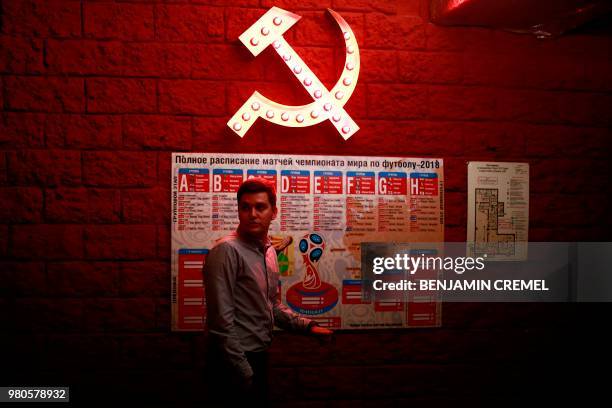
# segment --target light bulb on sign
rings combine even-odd
[[[345,44],[345,58],[343,71],[332,89],[327,89],[282,35],[302,17],[277,7],[273,7],[239,37],[242,43],[256,56],[271,45],[299,81],[303,87],[311,89],[309,93],[314,100],[310,104],[296,106],[280,104],[269,99],[256,91],[250,97],[228,122],[228,126],[242,138],[258,118],[283,126],[296,127],[304,127],[318,124],[329,119],[341,136],[346,140],[360,129],[344,108],[354,91],[359,73],[359,47],[351,28],[339,14],[330,9],[328,11],[340,27]]]

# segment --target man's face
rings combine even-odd
[[[267,192],[259,192],[257,193],[246,193],[242,195],[238,205],[239,223],[239,229],[242,233],[258,239],[263,239],[267,234],[271,221],[276,218],[277,212],[277,208],[271,206]]]

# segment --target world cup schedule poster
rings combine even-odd
[[[171,180],[171,276],[172,330],[202,330],[206,322],[206,304],[204,293],[202,269],[209,251],[219,239],[236,230],[238,223],[236,193],[242,181],[254,177],[261,177],[276,183],[278,215],[271,225],[269,233],[277,253],[280,272],[279,290],[283,302],[295,311],[317,321],[320,325],[334,329],[432,327],[441,325],[441,305],[435,297],[399,292],[396,298],[377,299],[364,295],[361,267],[361,243],[371,242],[400,243],[421,242],[434,243],[444,241],[444,185],[443,160],[435,158],[283,155],[275,154],[173,153]]]

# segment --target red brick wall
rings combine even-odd
[[[129,1],[3,0],[0,45],[0,322],[10,355],[20,357],[7,383],[106,384],[119,391],[131,386],[139,392],[166,400],[200,398],[198,374],[204,365],[200,334],[169,334],[169,157],[173,151],[422,156],[445,158],[447,240],[464,241],[466,217],[466,160],[528,161],[531,166],[530,240],[609,240],[610,113],[612,109],[611,35],[607,32],[578,32],[550,41],[482,28],[441,28],[428,23],[427,1],[343,0]],[[485,374],[492,364],[515,368],[499,371],[503,380],[517,380],[523,364],[560,337],[568,341],[564,331],[579,324],[573,308],[516,307],[446,307],[444,329],[343,335],[323,350],[310,340],[283,334],[273,348],[274,397],[281,400],[306,399],[319,406],[332,397],[346,402],[400,403],[410,396],[415,403],[434,397],[443,402],[470,387],[466,376],[475,376],[484,388],[495,380]],[[253,59],[236,37],[273,4],[304,16],[287,34],[287,38],[328,87],[336,81],[343,59],[341,35],[323,10],[331,6],[351,24],[361,48],[362,66],[358,86],[346,108],[362,129],[346,143],[329,124],[291,131],[260,121],[241,141],[224,124],[254,89],[288,105],[304,103],[309,100],[272,51]]]

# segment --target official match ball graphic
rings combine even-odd
[[[318,270],[318,263],[324,254],[325,242],[322,236],[316,233],[308,233],[299,240],[298,248],[302,256],[305,269],[305,274],[302,282],[297,283],[288,289],[286,295],[288,304],[291,308],[299,313],[310,315],[322,314],[332,309],[338,303],[338,292],[336,288],[329,283],[321,281],[320,274]]]

